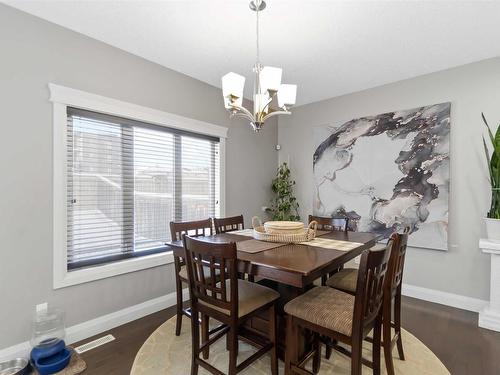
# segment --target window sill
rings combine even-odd
[[[58,289],[70,286],[107,278],[123,274],[174,263],[173,253],[171,252],[165,252],[119,261],[98,266],[96,266],[69,271],[65,269],[62,273],[54,272],[54,289]]]

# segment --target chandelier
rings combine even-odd
[[[262,128],[266,120],[276,115],[291,114],[289,108],[295,104],[297,87],[296,85],[286,84],[281,84],[282,69],[268,66],[264,66],[260,63],[259,38],[259,12],[266,8],[266,2],[262,0],[254,0],[250,2],[250,9],[256,12],[256,62],[253,68],[255,75],[253,102],[253,113],[243,106],[243,95],[245,80],[244,76],[231,72],[222,77],[222,89],[225,107],[230,113],[231,117],[235,116],[245,118],[249,120],[255,132],[259,132]]]

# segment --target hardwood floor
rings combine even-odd
[[[489,375],[500,374],[500,333],[477,327],[478,314],[445,306],[405,297],[403,305],[402,316],[403,327],[409,331],[431,349],[445,365],[452,375]]]
[[[77,346],[93,340],[106,334],[111,333],[116,339],[116,340],[82,354],[82,358],[87,362],[87,369],[83,374],[96,375],[124,375],[129,374],[136,354],[147,338],[164,322],[175,315],[175,306],[169,308],[115,328],[111,330],[74,344],[71,346]]]
[[[403,308],[402,317],[403,327],[412,333],[430,348],[441,360],[449,370],[452,375],[489,375],[500,374],[500,333],[486,330],[477,327],[477,314],[415,299],[403,297]],[[81,355],[87,363],[88,368],[85,374],[100,375],[110,375],[115,374],[124,375],[129,373],[136,354],[143,343],[156,328],[175,314],[175,309],[172,307],[116,328],[76,344],[78,345],[109,333],[113,334],[116,340]]]

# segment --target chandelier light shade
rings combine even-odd
[[[260,74],[260,82],[261,88],[263,92],[272,91],[278,91],[281,84],[282,70],[281,68],[278,68],[266,66],[262,70]]]
[[[227,100],[225,100],[225,107],[230,110],[232,103],[242,106],[243,97],[243,93],[245,81],[245,77],[232,72],[231,72],[222,77],[222,82],[223,94],[224,98],[230,98]],[[231,98],[235,98],[232,101]]]
[[[281,107],[291,106],[295,104],[296,100],[297,85],[287,84],[281,84],[279,88],[277,96],[278,96],[278,106]]]
[[[259,12],[267,6],[264,0],[254,0],[250,2],[250,9],[256,12],[256,39],[257,61],[254,66],[253,70],[255,74],[253,101],[254,104],[252,112],[243,106],[243,96],[245,80],[244,76],[231,72],[222,77],[222,92],[224,99],[225,108],[230,112],[231,117],[235,116],[247,118],[256,132],[261,130],[266,120],[271,117],[284,114],[291,114],[289,108],[295,104],[296,99],[297,85],[281,84],[282,74],[282,69],[276,67],[264,66],[260,63],[259,48]]]

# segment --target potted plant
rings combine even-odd
[[[295,181],[291,179],[291,173],[286,161],[278,167],[276,177],[272,182],[272,190],[275,195],[271,202],[271,207],[268,211],[272,214],[272,219],[276,221],[299,221],[300,217],[298,213],[298,209],[299,205],[293,193],[293,186],[295,185]]]
[[[483,142],[489,169],[490,181],[492,191],[491,206],[487,216],[485,219],[487,236],[491,241],[500,242],[500,126],[496,129],[496,134],[494,135],[485,118],[484,114],[482,114],[482,119],[488,130],[489,139],[493,146],[493,151],[491,157],[486,141],[483,136]]]

